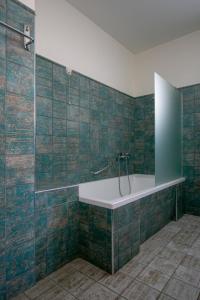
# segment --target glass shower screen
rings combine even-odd
[[[159,75],[155,72],[155,179],[156,185],[164,183],[175,179],[181,177],[182,173],[181,161],[182,161],[181,155],[182,151],[181,146],[182,122],[182,109],[181,98],[179,90],[174,87],[165,80]]]

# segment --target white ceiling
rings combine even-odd
[[[85,15],[105,31],[122,44],[128,49],[134,53],[138,53],[146,50],[158,45],[180,37],[187,34],[200,29],[200,0],[66,0]]]

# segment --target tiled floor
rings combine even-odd
[[[85,300],[112,300],[116,299],[121,300],[125,299],[132,300],[171,300],[175,299],[180,300],[200,300],[200,217],[186,215],[177,222],[172,222],[143,244],[139,254],[119,271],[114,275],[110,275],[81,259],[77,259],[52,274],[47,278],[41,281],[34,287],[14,299],[19,300],[37,299],[38,300],[72,300],[76,299]]]

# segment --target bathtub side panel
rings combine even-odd
[[[80,202],[79,209],[79,256],[82,258],[87,260],[97,266],[110,273],[112,273],[112,228],[111,224],[112,220],[112,210],[96,206],[83,203]]]
[[[114,249],[113,247],[114,255],[114,273],[118,270],[137,254],[139,252],[140,242],[140,217],[139,219],[140,212],[139,201],[125,205],[113,211],[113,225],[114,233],[113,237],[114,241]]]
[[[151,195],[140,199],[140,239],[141,243],[142,243],[157,232],[167,224],[173,219],[175,218],[176,195],[176,186],[174,186]]]

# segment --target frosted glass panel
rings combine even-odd
[[[160,184],[180,177],[182,172],[181,167],[181,134],[182,128],[181,116],[182,112],[181,97],[179,91],[171,85],[159,75],[155,73],[155,174],[156,184]]]

